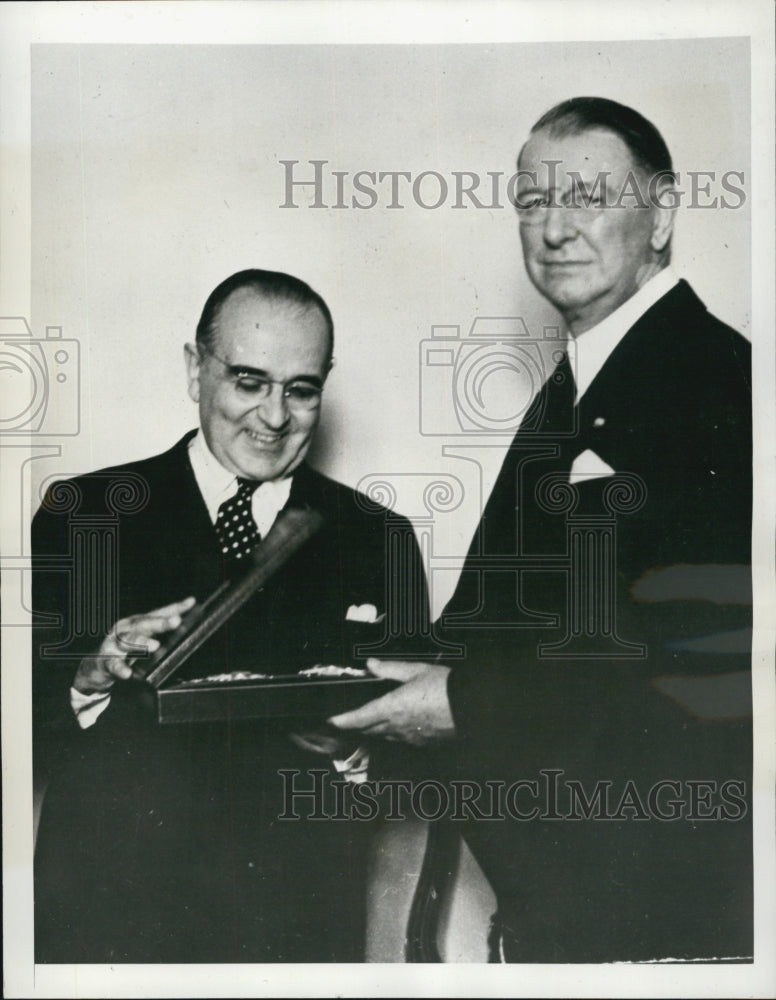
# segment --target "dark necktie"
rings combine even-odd
[[[567,474],[574,447],[575,415],[574,409],[575,383],[568,355],[563,352],[554,369],[530,406],[508,451],[483,513],[479,528],[472,541],[467,561],[490,557],[552,554],[559,551],[565,537],[565,516],[549,514],[535,499],[536,484],[547,473]],[[453,597],[444,614],[465,614],[472,620],[472,610],[479,607],[486,622],[508,622],[520,618],[514,570],[494,568],[464,572]],[[469,628],[461,634],[462,641],[469,643],[475,633]]]
[[[565,473],[569,454],[573,449],[575,384],[568,355],[564,350],[559,357],[555,356],[556,366],[531,404],[512,443],[483,513],[482,526],[482,542],[484,554],[552,553],[556,548],[559,539],[551,537],[563,529],[563,519],[550,515],[537,499],[537,484],[548,473]]]
[[[245,562],[250,553],[261,537],[252,515],[252,495],[260,483],[238,477],[238,489],[236,494],[220,505],[215,525],[222,553],[227,563],[237,566]]]
[[[518,438],[530,439],[534,434],[552,438],[564,438],[570,436],[574,429],[574,413],[575,383],[567,352],[563,351],[557,365],[530,406],[518,432]]]
[[[565,536],[565,517],[557,516],[553,505],[539,499],[538,485],[545,475],[552,474],[567,478],[574,446],[575,424],[575,383],[567,352],[564,351],[523,421],[513,444],[520,446],[515,451],[514,462],[527,458],[533,453],[535,457],[523,464],[517,497],[515,471],[510,471],[511,501],[522,508],[519,519],[522,526],[521,541],[515,551],[553,552],[562,541],[558,534]]]

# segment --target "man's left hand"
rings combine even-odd
[[[362,735],[379,737],[391,741],[422,745],[452,739],[456,734],[447,694],[447,679],[450,667],[417,662],[385,661],[370,659],[366,665],[375,676],[401,681],[401,687],[355,710],[328,719],[329,724],[343,730],[358,730]]]

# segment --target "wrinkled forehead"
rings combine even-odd
[[[518,188],[522,190],[530,186],[547,187],[565,187],[580,180],[590,185],[599,178],[606,183],[623,182],[630,173],[641,178],[642,171],[625,142],[615,132],[598,127],[568,134],[561,134],[552,129],[542,129],[531,135],[518,155]]]
[[[297,303],[288,299],[263,297],[252,289],[238,289],[225,300],[217,313],[214,325],[213,350],[232,364],[243,364],[269,371],[276,372],[287,369],[295,374],[305,371],[311,374],[322,374],[328,365],[330,349],[330,337],[326,321],[318,306]]]

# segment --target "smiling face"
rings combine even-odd
[[[517,193],[521,240],[526,268],[533,285],[562,313],[572,334],[579,334],[597,324],[626,301],[664,265],[661,255],[670,238],[674,214],[648,198],[648,179],[619,135],[599,127],[578,134],[556,136],[546,129],[533,133],[520,155]],[[585,189],[592,197],[588,200],[580,193]]]
[[[285,395],[283,385],[299,379],[302,384],[323,386],[330,363],[330,338],[325,319],[317,308],[263,298],[247,287],[232,293],[219,309],[211,351],[190,343],[185,347],[190,397],[199,405],[200,424],[211,452],[225,468],[242,477],[265,482],[287,476],[304,460],[320,418],[320,399],[300,405]],[[261,378],[274,380],[268,392],[260,391]]]

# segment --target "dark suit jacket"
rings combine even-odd
[[[457,748],[457,777],[539,783],[521,786],[511,812],[533,817],[467,821],[464,832],[497,894],[508,961],[590,961],[747,956],[752,954],[750,657],[751,405],[749,344],[708,312],[686,283],[682,281],[631,327],[580,401],[572,433],[540,443],[519,431],[503,464],[455,593],[442,619],[442,635],[466,645],[466,661],[450,675],[449,694],[460,738]],[[619,475],[580,483],[570,494],[566,486],[573,460],[590,449]],[[560,485],[537,501],[536,489],[543,474],[556,474]],[[487,557],[520,554],[508,569],[487,569]]]
[[[52,615],[60,624],[35,629],[35,767],[48,778],[36,852],[36,953],[38,961],[82,962],[353,961],[363,958],[366,826],[341,820],[278,821],[283,806],[281,768],[299,768],[299,787],[312,788],[309,768],[330,769],[328,759],[295,748],[283,727],[254,722],[158,725],[143,685],[132,681],[115,685],[109,706],[93,727],[81,731],[69,706],[69,690],[80,656],[95,650],[113,621],[193,595],[202,600],[220,584],[224,573],[216,536],[187,458],[188,436],[163,455],[53,485],[33,522],[34,602],[37,615]],[[415,580],[418,602],[426,601],[423,571],[410,523],[303,465],[295,473],[289,505],[309,503],[323,513],[326,525],[296,553],[234,619],[179,669],[180,678],[240,669],[283,674],[317,663],[354,663],[356,645],[398,638],[402,623],[391,619],[391,594],[400,581]],[[345,621],[348,607],[366,603],[388,614],[380,625]],[[403,536],[402,560],[389,561],[386,530]],[[300,802],[296,811],[310,812],[311,803]],[[326,812],[334,812],[327,786]]]

